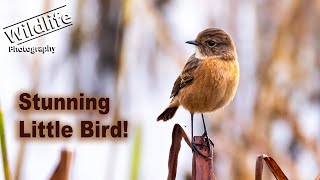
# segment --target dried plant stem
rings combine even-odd
[[[186,132],[182,125],[176,124],[175,125],[172,132],[172,143],[170,149],[168,164],[168,175],[167,180],[175,180],[176,178],[177,169],[178,159],[179,151],[180,153],[181,143],[183,138],[190,148],[191,147],[191,143],[190,139],[186,133]]]
[[[64,149],[64,150],[61,151],[61,154],[60,161],[55,170],[50,180],[68,180],[70,175],[71,163],[72,163],[73,153],[70,151]]]
[[[212,149],[213,151],[213,145],[210,143],[209,143],[211,151],[209,153],[209,148],[205,146],[206,144],[204,137],[200,136],[196,136],[195,139],[195,143],[199,144],[204,145],[203,148],[198,148],[201,153],[205,155],[208,155],[209,158],[205,158],[198,154],[194,152],[193,153],[192,172],[192,180],[201,180],[205,179],[210,180],[216,180],[216,178],[213,172],[213,154]]]
[[[199,151],[203,154],[208,156],[211,158],[205,158],[200,155],[193,153],[192,174],[192,180],[200,180],[204,179],[209,180],[216,180],[216,178],[213,171],[213,152],[212,154],[213,145],[210,144],[211,148],[211,152],[209,152],[209,148],[205,146],[201,147],[199,147]],[[178,124],[176,124],[173,129],[172,134],[172,142],[169,155],[168,166],[169,170],[167,179],[170,180],[175,180],[176,178],[178,161],[178,157],[181,146],[181,142],[183,138],[187,144],[191,147],[191,142],[184,128]],[[196,136],[194,141],[198,144],[206,145],[204,137],[200,136]]]
[[[262,180],[263,162],[264,160],[265,162],[272,173],[277,180],[288,180],[288,179],[276,162],[270,157],[267,155],[263,154],[259,156],[258,155],[256,162],[255,180]]]

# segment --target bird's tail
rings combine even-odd
[[[166,121],[172,118],[175,114],[179,106],[175,106],[173,107],[169,107],[164,110],[165,111],[161,113],[157,119],[157,121],[164,120],[162,121]]]

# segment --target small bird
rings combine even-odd
[[[216,28],[209,28],[199,33],[195,40],[185,42],[196,46],[195,53],[190,57],[181,73],[176,80],[173,87],[170,98],[172,99],[168,107],[161,113],[157,119],[157,122],[161,120],[166,121],[172,118],[175,114],[180,105],[189,111],[191,115],[192,146],[192,150],[203,156],[197,149],[193,134],[193,117],[194,113],[201,113],[204,129],[203,137],[207,138],[207,143],[212,143],[207,134],[203,113],[212,112],[229,104],[234,97],[238,86],[240,74],[235,45],[230,36],[223,30]]]

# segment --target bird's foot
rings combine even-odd
[[[211,153],[211,149],[210,147],[212,146],[207,146],[210,144],[196,143],[194,142],[194,138],[191,143],[191,145],[192,151],[196,153],[196,154],[201,156],[206,159],[213,159],[209,156],[207,156],[200,152],[198,148],[196,147],[203,147],[201,148],[205,147],[208,147],[209,149],[209,153]]]
[[[211,144],[213,148],[214,147],[214,143],[213,142],[209,137],[207,133],[208,132],[203,132],[205,133],[201,136],[205,139],[206,144],[205,147],[206,145],[209,149],[209,152],[211,152]]]
[[[207,145],[199,144],[198,144],[192,141],[191,144],[192,151],[198,155],[202,156],[203,158],[207,158],[211,159],[211,157],[207,156],[200,152],[197,148],[197,146],[205,146]]]

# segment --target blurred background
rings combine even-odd
[[[241,74],[239,87],[234,100],[229,106],[214,113],[205,115],[210,136],[215,143],[214,154],[215,173],[218,179],[254,179],[255,161],[258,155],[265,153],[274,158],[290,179],[313,179],[320,171],[320,22],[320,0],[204,0],[200,1],[186,0],[84,0],[76,1],[48,0],[40,1],[6,0],[1,2],[0,11],[0,22],[3,27],[66,4],[66,11],[72,16],[73,26],[29,42],[24,46],[55,46],[57,51],[53,54],[8,53],[9,41],[3,33],[0,39],[1,56],[0,61],[0,100],[4,118],[8,158],[13,179],[34,180],[48,179],[52,174],[59,161],[61,150],[66,148],[73,153],[71,172],[71,179],[84,180],[90,179],[133,180],[166,179],[168,171],[167,167],[172,129],[175,123],[184,124],[190,134],[190,117],[186,110],[180,108],[173,120],[166,122],[156,122],[156,118],[168,104],[172,86],[194,48],[184,42],[195,38],[200,31],[209,27],[217,27],[223,29],[231,35],[236,44]],[[107,96],[111,98],[110,113],[100,120],[110,123],[119,120],[129,120],[128,139],[116,141],[109,139],[93,142],[74,139],[66,141],[22,142],[16,138],[16,122],[22,118],[36,118],[31,115],[19,114],[15,107],[15,99],[18,92],[33,90],[42,94],[69,95],[83,91],[86,95]],[[192,159],[191,149],[183,142],[179,157],[177,180],[190,179]],[[79,115],[75,114],[44,114],[38,119],[51,118],[70,124],[74,123],[84,118],[94,119],[92,114]],[[202,134],[201,115],[195,115],[196,136]],[[273,175],[266,171],[263,179],[273,179]],[[0,179],[4,179],[3,170],[3,163],[0,163]]]

